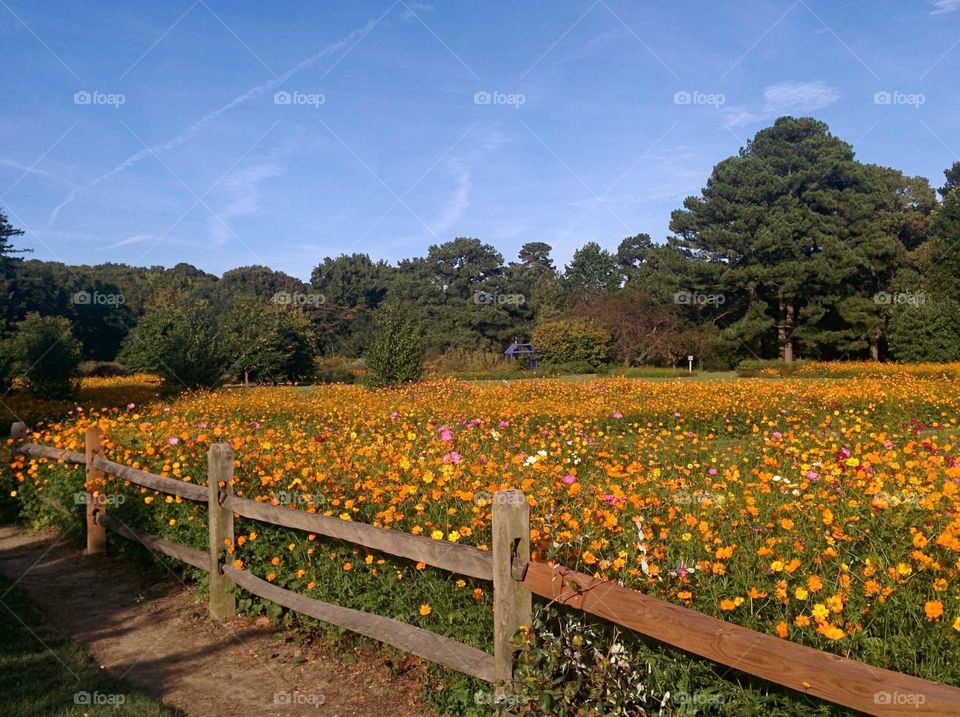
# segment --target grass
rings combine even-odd
[[[42,616],[25,595],[4,578],[0,577],[0,671],[0,713],[6,717],[90,717],[123,715],[127,717],[177,717],[183,714],[145,696],[126,684],[102,671],[82,648],[45,625]]]

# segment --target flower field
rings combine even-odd
[[[937,379],[907,371],[869,377],[650,381],[615,378],[571,382],[544,380],[499,383],[431,382],[388,392],[348,386],[233,390],[102,409],[95,404],[38,430],[32,441],[82,451],[84,430],[94,421],[105,431],[105,452],[112,460],[186,481],[205,483],[206,452],[212,442],[230,440],[236,455],[236,492],[245,497],[485,548],[490,541],[491,495],[497,488],[521,488],[529,498],[534,559],[556,562],[760,631],[928,679],[960,686],[960,449],[957,445],[960,393],[954,366]],[[489,586],[272,526],[239,521],[230,560],[271,582],[315,597],[409,621],[489,650],[491,631]],[[116,503],[111,511],[142,530],[203,548],[207,530],[205,508],[110,480],[102,489]],[[27,516],[39,522],[51,519],[41,493],[69,503],[83,481],[81,469],[19,455],[4,478]],[[775,703],[785,714],[800,708],[782,694]],[[657,681],[636,663],[634,681]],[[758,686],[737,684],[736,691],[764,693]],[[244,609],[265,609],[247,598]]]

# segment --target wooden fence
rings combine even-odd
[[[922,714],[960,715],[960,689],[848,659],[729,623],[592,576],[530,560],[529,504],[519,490],[498,491],[493,498],[493,539],[490,551],[241,498],[232,494],[234,455],[229,443],[212,444],[208,453],[208,485],[204,487],[130,468],[108,460],[102,454],[100,433],[93,427],[87,432],[84,454],[25,442],[15,449],[29,456],[85,465],[87,489],[108,474],[149,489],[206,504],[209,511],[209,547],[205,551],[144,534],[108,515],[106,503],[87,493],[87,554],[98,554],[106,550],[106,530],[210,573],[209,612],[217,620],[235,615],[234,585],[274,603],[363,635],[495,685],[500,693],[510,689],[516,648],[512,638],[521,626],[531,624],[533,595],[583,611],[739,671],[850,708],[874,715]],[[233,517],[237,516],[313,533],[493,583],[494,619],[494,655],[399,621],[313,599],[279,587],[221,560],[221,550],[233,540]],[[10,433],[16,441],[27,437],[26,426],[17,422]]]

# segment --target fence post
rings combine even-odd
[[[493,525],[494,647],[495,675],[497,684],[497,695],[501,696],[511,688],[513,677],[514,636],[521,626],[532,624],[532,595],[514,573],[514,562],[530,562],[529,506],[522,491],[514,490],[496,491],[493,501]]]
[[[20,441],[26,437],[27,433],[27,425],[22,422],[16,422],[11,425],[10,436],[15,441]]]
[[[85,456],[86,530],[87,544],[86,555],[96,555],[106,552],[106,528],[97,522],[98,515],[106,515],[106,502],[103,495],[104,481],[104,474],[93,466],[94,459],[102,455],[102,435],[100,429],[96,426],[92,426],[87,429],[85,436]]]
[[[210,559],[209,572],[209,613],[212,618],[222,620],[234,616],[236,612],[236,604],[235,597],[231,590],[233,583],[222,571],[219,555],[226,546],[224,542],[228,538],[232,546],[234,537],[233,513],[223,507],[223,498],[232,493],[233,487],[234,453],[229,443],[217,443],[211,445],[208,454],[208,465],[209,555]]]

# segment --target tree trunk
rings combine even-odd
[[[778,340],[780,357],[785,363],[790,364],[793,362],[793,344],[792,335],[795,323],[795,307],[792,302],[781,299],[779,303],[780,313],[781,318],[778,329]]]
[[[879,345],[882,334],[882,330],[878,328],[870,334],[870,356],[872,361],[879,362]]]
[[[244,386],[249,387],[249,372],[248,370],[244,370]]]

